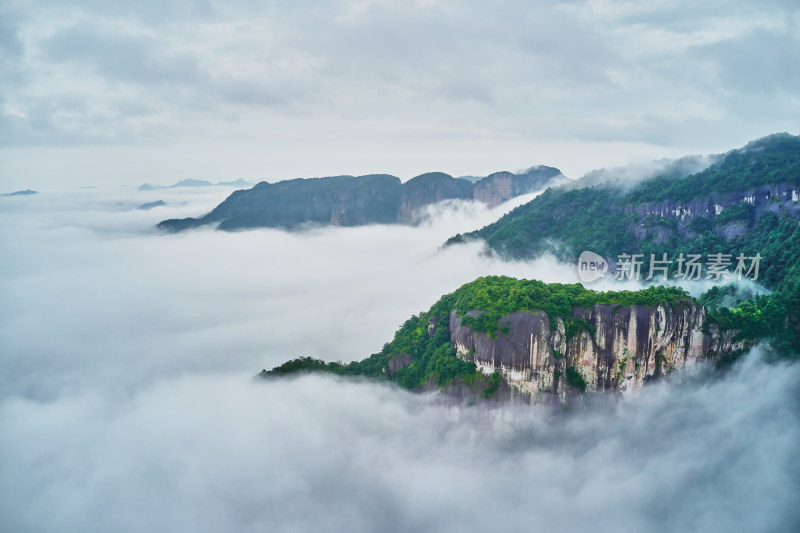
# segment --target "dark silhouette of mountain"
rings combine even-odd
[[[38,194],[38,191],[28,189],[26,190],[22,190],[4,194],[2,196],[8,197],[17,196],[24,196]]]
[[[310,223],[327,225],[350,226],[379,223],[413,223],[418,221],[426,206],[449,199],[476,200],[494,206],[522,194],[539,190],[565,179],[557,168],[539,166],[520,174],[499,172],[481,179],[475,184],[438,172],[423,174],[403,183],[396,177],[383,174],[356,177],[346,176],[289,180],[272,183],[261,182],[251,189],[236,191],[209,213],[199,218],[175,219],[162,221],[157,227],[169,231],[179,231],[211,223],[219,223],[218,229],[231,230],[259,227],[278,227],[291,228]]]
[[[150,202],[142,204],[135,209],[139,210],[149,210],[158,207],[166,205],[165,201],[159,200],[158,201]]]
[[[149,183],[144,183],[138,187],[138,191],[150,191],[158,189],[169,188],[194,187],[225,186],[244,188],[251,187],[253,184],[241,178],[231,181],[222,181],[215,183],[206,180],[192,179],[186,179],[169,186],[154,185]]]

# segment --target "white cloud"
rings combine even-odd
[[[357,360],[379,350],[406,318],[432,305],[439,296],[484,273],[508,273],[564,280],[574,280],[574,274],[548,274],[549,261],[535,265],[502,263],[479,255],[480,245],[436,251],[458,229],[477,229],[531,195],[491,211],[471,202],[458,211],[446,211],[425,227],[377,226],[343,229],[314,229],[304,233],[265,230],[221,234],[209,228],[177,235],[159,235],[153,226],[162,219],[201,215],[230,193],[230,188],[213,187],[194,190],[166,189],[144,192],[127,189],[46,190],[27,198],[3,198],[2,256],[7,258],[2,286],[4,301],[8,302],[1,331],[8,337],[6,356],[14,362],[2,378],[5,395],[19,391],[59,389],[62,374],[74,371],[76,360],[91,364],[91,373],[74,376],[79,386],[92,381],[135,381],[192,370],[260,370],[295,356],[312,355],[334,360]],[[162,198],[168,206],[147,211],[134,210],[138,204]],[[131,361],[131,368],[118,362]]]
[[[460,410],[387,386],[317,376],[253,383],[252,374],[299,354],[346,360],[376,352],[407,316],[429,307],[438,296],[482,274],[506,274],[574,282],[575,271],[547,260],[531,263],[502,263],[480,255],[478,245],[437,249],[446,236],[480,226],[500,215],[472,203],[432,209],[433,221],[417,228],[381,226],[314,230],[303,233],[263,230],[234,233],[203,231],[161,236],[151,228],[161,218],[201,214],[231,191],[217,187],[142,192],[127,188],[45,190],[31,197],[0,198],[0,366],[0,512],[5,527],[14,531],[377,531],[505,529],[716,531],[793,530],[800,522],[796,509],[800,425],[796,414],[797,366],[763,364],[757,352],[725,379],[709,382],[689,376],[650,387],[632,404],[598,401],[565,417],[540,409]],[[137,203],[164,199],[168,206],[139,212]]]

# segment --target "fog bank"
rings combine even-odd
[[[429,307],[439,296],[483,274],[501,274],[563,282],[576,282],[576,271],[547,258],[530,263],[505,263],[482,254],[480,244],[439,249],[446,237],[484,225],[503,212],[464,202],[437,207],[428,223],[417,227],[315,228],[298,234],[269,229],[226,234],[209,229],[163,236],[152,229],[161,218],[198,215],[230,192],[216,188],[208,191],[160,191],[141,193],[127,189],[50,191],[22,199],[0,199],[0,464],[0,515],[8,531],[378,531],[548,529],[563,531],[787,531],[800,528],[797,444],[800,440],[798,366],[764,364],[757,349],[725,378],[710,382],[683,375],[647,388],[634,402],[601,401],[563,417],[540,409],[457,410],[392,387],[320,376],[253,382],[254,373],[299,355],[355,360],[380,349],[407,317]],[[168,206],[137,212],[135,204],[163,198]]]

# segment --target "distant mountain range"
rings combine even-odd
[[[1,196],[7,197],[18,196],[24,196],[38,194],[38,191],[28,189],[26,190],[22,190],[9,193],[2,194]]]
[[[157,201],[144,203],[140,205],[135,209],[140,210],[149,210],[158,207],[167,205],[166,204],[163,200],[159,200]]]
[[[213,183],[205,180],[193,179],[186,179],[178,182],[170,186],[164,186],[145,183],[139,186],[137,190],[144,191],[148,191],[166,188],[193,187],[224,186],[239,187],[251,187],[253,184],[241,178],[233,181],[224,181]]]
[[[498,172],[473,182],[437,172],[420,175],[404,183],[394,176],[383,174],[356,177],[348,176],[287,180],[274,183],[263,182],[248,190],[236,191],[209,213],[199,218],[165,220],[157,225],[160,229],[174,232],[214,223],[222,230],[234,230],[259,227],[276,227],[293,228],[308,223],[342,226],[401,223],[408,224],[417,222],[426,206],[450,199],[475,200],[494,206],[517,196],[567,181],[557,168],[538,165],[522,173]]]
[[[649,175],[624,169],[593,172],[581,180],[552,188],[482,229],[449,239],[449,246],[478,239],[503,258],[528,259],[549,253],[577,269],[580,252],[591,251],[610,264],[610,277],[614,277],[614,262],[624,254],[639,254],[643,261],[642,280],[648,275],[647,265],[668,255],[672,260],[663,275],[673,280],[681,276],[682,259],[696,253],[701,265],[728,260],[727,275],[696,300],[678,288],[652,286],[640,291],[594,292],[579,284],[565,285],[500,277],[480,278],[443,297],[428,311],[409,318],[382,351],[360,361],[342,364],[307,357],[292,360],[260,375],[264,379],[303,372],[327,372],[348,376],[365,376],[420,391],[441,390],[469,404],[493,398],[503,401],[566,401],[594,390],[626,394],[687,364],[707,360],[725,367],[759,341],[768,341],[771,355],[795,360],[800,354],[800,137],[778,133],[724,154],[704,159],[692,157],[666,163]],[[737,256],[761,256],[757,282],[773,292],[756,296],[735,283]],[[707,270],[697,279],[710,280],[712,274]]]

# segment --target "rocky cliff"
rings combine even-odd
[[[423,210],[426,206],[450,199],[460,199],[464,200],[473,198],[474,185],[465,180],[457,179],[443,173],[428,173],[416,177],[403,184],[401,197],[397,213],[397,221],[401,223],[416,223],[420,218]]]
[[[666,200],[658,202],[643,202],[636,205],[628,204],[621,209],[626,214],[636,215],[636,223],[631,224],[630,229],[638,240],[651,239],[656,243],[667,242],[671,237],[692,238],[699,234],[704,227],[691,224],[696,219],[704,219],[711,222],[710,229],[717,235],[727,241],[746,234],[765,213],[791,216],[797,219],[800,215],[800,186],[785,183],[746,188],[745,190],[721,193],[714,193],[694,198],[688,201]],[[739,210],[736,217],[725,217],[718,223],[714,223],[719,215],[730,213],[733,208]],[[647,217],[656,224],[646,224],[642,223]],[[673,222],[669,224],[659,223],[654,219]]]
[[[459,358],[474,362],[481,374],[488,375],[497,372],[508,386],[510,395],[522,401],[533,402],[558,399],[562,401],[582,392],[609,391],[629,395],[635,394],[647,382],[679,369],[746,348],[745,341],[733,342],[734,332],[720,333],[716,326],[706,324],[706,310],[690,298],[650,307],[643,305],[628,306],[596,305],[588,309],[580,308],[573,309],[573,317],[585,326],[568,338],[564,320],[558,317],[553,325],[547,313],[540,311],[517,311],[502,317],[498,322],[498,326],[508,328],[508,335],[498,334],[496,338],[462,324],[463,317],[451,310],[448,325],[450,338]],[[474,309],[464,316],[476,317],[482,312]]]
[[[323,371],[392,381],[407,389],[419,391],[442,391],[449,397],[470,404],[486,400],[519,403],[562,402],[600,391],[630,396],[635,394],[647,383],[679,369],[701,363],[729,362],[756,342],[758,338],[721,321],[680,288],[653,286],[638,291],[596,292],[577,284],[554,284],[489,275],[469,283],[442,297],[428,310],[408,319],[381,351],[365,359],[346,364],[303,358],[290,361],[260,375],[270,377],[305,371]]]
[[[558,169],[550,167],[535,167],[521,174],[502,172],[493,174],[473,183],[441,173],[423,174],[403,183],[396,177],[387,175],[349,176],[289,180],[272,183],[263,182],[248,190],[236,191],[209,213],[199,218],[173,219],[162,221],[157,227],[167,231],[179,231],[207,224],[218,223],[218,229],[231,230],[258,227],[275,227],[294,228],[303,224],[350,226],[380,223],[417,223],[426,206],[446,200],[478,200],[493,206],[520,195],[542,189],[564,178]]]
[[[537,166],[519,174],[508,172],[500,172],[494,173],[476,182],[473,195],[475,199],[483,202],[492,207],[518,196],[567,181],[556,167]]]

